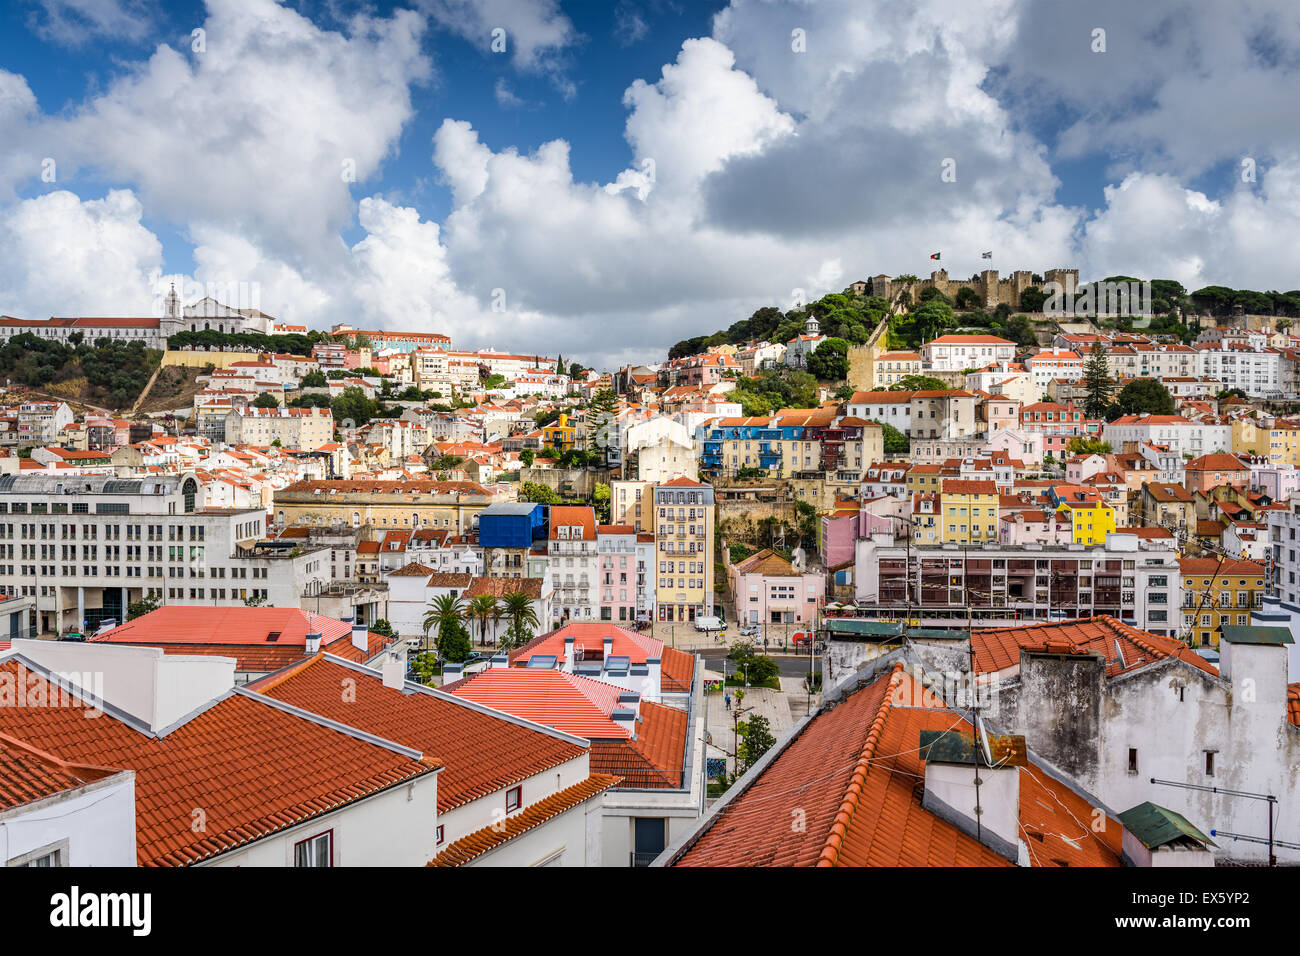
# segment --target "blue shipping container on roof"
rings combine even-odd
[[[485,548],[530,548],[533,541],[545,538],[547,533],[547,507],[537,503],[500,503],[489,506],[479,514],[479,544]]]

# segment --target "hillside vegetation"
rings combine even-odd
[[[18,383],[67,395],[69,399],[111,408],[127,408],[132,404],[161,360],[162,352],[145,348],[142,342],[123,343],[101,338],[92,345],[85,342],[79,332],[70,335],[68,345],[26,333],[12,337],[0,350],[0,374]]]

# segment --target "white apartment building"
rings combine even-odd
[[[921,351],[925,366],[934,371],[962,371],[969,368],[981,368],[993,363],[1012,362],[1017,348],[1014,342],[992,335],[969,335],[953,334],[941,336],[924,344]]]
[[[1124,416],[1103,425],[1102,439],[1116,449],[1122,448],[1125,442],[1152,443],[1165,446],[1181,455],[1195,458],[1205,454],[1230,451],[1232,447],[1229,424],[1193,422],[1177,415],[1159,415],[1143,414]]]
[[[597,587],[599,563],[594,509],[588,506],[551,506],[547,549],[555,595],[552,607],[553,622],[594,620],[597,616]]]
[[[1244,346],[1218,343],[1213,345],[1205,344],[1198,347],[1199,368],[1197,375],[1212,377],[1222,382],[1225,389],[1240,388],[1250,397],[1283,398],[1283,352],[1270,348],[1253,349]]]
[[[62,430],[74,421],[74,416],[70,407],[64,402],[33,402],[20,404],[18,412],[17,434],[19,445],[57,443],[60,439]]]
[[[1066,350],[1044,350],[1025,359],[1024,366],[1030,372],[1040,397],[1045,394],[1049,383],[1054,379],[1079,380],[1083,374],[1084,358],[1075,352]]]
[[[313,451],[333,440],[334,424],[332,412],[327,408],[258,408],[250,407],[232,409],[226,420],[226,441],[231,444],[270,445],[279,440],[281,447]]]
[[[163,604],[241,605],[250,600],[273,606],[299,607],[304,595],[315,593],[330,582],[328,551],[290,545],[278,550],[254,549],[265,534],[265,509],[202,509],[199,479],[190,473],[150,479],[117,479],[98,476],[12,475],[0,477],[0,593],[36,598],[35,626],[39,634],[58,634],[99,625],[104,620],[123,622],[129,604],[150,595]]]

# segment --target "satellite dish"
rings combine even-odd
[[[984,726],[982,717],[977,716],[976,723],[981,745],[986,761],[986,765],[993,768],[994,764],[989,743],[989,738]],[[974,693],[974,679],[972,674],[972,693]]]

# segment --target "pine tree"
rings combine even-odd
[[[1083,371],[1083,380],[1087,394],[1085,405],[1085,416],[1095,419],[1103,416],[1107,407],[1111,404],[1114,386],[1111,378],[1105,353],[1099,339],[1094,345]]]

